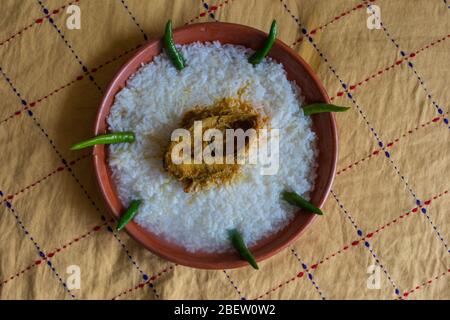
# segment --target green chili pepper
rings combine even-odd
[[[323,215],[323,212],[308,201],[296,193],[294,192],[289,192],[286,191],[282,192],[282,198],[290,204],[309,211],[318,215]]]
[[[176,68],[178,70],[182,70],[185,66],[185,60],[181,53],[178,51],[175,45],[173,38],[172,25],[172,21],[168,19],[167,25],[166,23],[164,38],[163,36],[164,45],[167,51],[167,53],[173,64]]]
[[[276,20],[273,20],[269,34],[269,35],[265,42],[263,47],[259,50],[254,53],[248,60],[251,64],[256,65],[260,63],[267,55],[271,49],[276,39],[277,33],[277,24]]]
[[[249,263],[253,268],[258,270],[259,268],[255,259],[250,251],[247,247],[239,231],[235,229],[231,229],[233,230],[229,230],[229,236],[232,243],[235,248],[239,253],[241,257],[248,261]]]
[[[345,107],[337,106],[332,104],[320,103],[314,103],[303,107],[303,111],[305,115],[309,116],[310,115],[327,112],[342,112],[346,111],[351,108],[347,107]]]
[[[135,136],[133,132],[117,132],[108,134],[100,135],[90,139],[73,145],[70,149],[73,150],[78,150],[92,146],[100,144],[108,144],[125,143],[130,143],[135,141]]]
[[[127,223],[131,221],[137,213],[139,207],[141,203],[141,201],[139,200],[132,200],[129,207],[127,210],[122,216],[119,221],[117,226],[117,230],[119,231],[123,229]]]

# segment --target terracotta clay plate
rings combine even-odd
[[[214,253],[190,252],[144,229],[134,222],[130,222],[126,227],[126,231],[137,241],[146,248],[159,256],[176,263],[197,268],[214,269],[226,269],[247,266],[247,262],[243,260],[234,252],[222,253],[218,254]],[[338,147],[337,130],[333,114],[329,113],[313,115],[313,128],[318,138],[319,155],[318,160],[318,173],[314,189],[311,195],[311,201],[318,207],[322,206],[330,190],[335,175]],[[261,47],[268,34],[246,26],[235,24],[215,22],[190,25],[174,30],[174,39],[177,44],[187,44],[198,41],[204,42],[217,40],[224,44],[242,45],[256,50]],[[289,80],[294,80],[301,89],[307,103],[318,102],[330,102],[327,94],[320,82],[306,62],[284,43],[277,40],[269,54],[273,58],[284,65]],[[107,133],[108,129],[106,120],[108,116],[116,94],[125,86],[128,78],[139,69],[142,63],[150,63],[162,50],[162,41],[158,39],[149,42],[132,57],[121,69],[116,75],[109,86],[103,99],[97,116],[95,128],[95,135]],[[260,241],[254,246],[250,248],[258,262],[270,257],[286,247],[296,240],[300,235],[317,216],[301,210],[290,223],[282,230]],[[119,217],[125,210],[118,196],[108,165],[108,157],[107,148],[102,145],[98,145],[93,148],[94,163],[99,184],[104,197],[115,218]]]

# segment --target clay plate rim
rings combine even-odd
[[[128,234],[147,249],[159,256],[175,263],[197,268],[208,269],[227,269],[248,266],[247,262],[243,260],[234,252],[230,252],[218,254],[214,253],[210,254],[200,252],[196,253],[189,253],[183,248],[168,242],[160,237],[142,228],[132,220],[125,229]],[[94,131],[95,135],[106,133],[106,119],[117,92],[121,90],[131,74],[135,72],[140,63],[149,63],[161,50],[161,38],[150,41],[141,48],[125,63],[114,77],[105,93],[97,115]],[[260,262],[276,254],[294,242],[316,218],[316,216],[299,210],[296,216],[284,229],[260,241],[256,245],[251,247],[257,261]],[[314,130],[320,137],[321,133],[316,131],[318,127],[328,128],[329,133],[325,138],[331,150],[327,150],[327,172],[321,174],[321,165],[318,169],[318,176],[327,176],[319,194],[315,188],[312,193],[312,201],[317,207],[322,207],[329,193],[335,176],[338,153],[338,137],[335,119],[333,113],[327,113],[313,116]],[[252,36],[251,44],[245,46],[259,48],[268,34],[250,27],[236,24],[219,22],[210,22],[185,26],[174,30],[174,38],[177,43],[184,44],[194,42],[182,40],[196,33],[200,35],[198,41],[208,33],[218,34],[218,40],[222,43],[221,38],[225,38],[227,44],[228,33],[240,33]],[[107,163],[107,148],[102,145],[98,145],[93,148],[93,158],[97,180],[104,198],[115,218],[119,218],[124,209],[117,196]],[[309,65],[293,50],[278,39],[271,50],[283,55],[288,59],[294,59],[304,73],[298,76],[310,78],[310,85],[318,98],[306,102],[331,102],[323,86]],[[150,58],[147,57],[148,53],[154,50],[158,52]],[[295,228],[286,237],[285,233],[295,224]],[[279,62],[284,64],[282,60],[274,58]]]

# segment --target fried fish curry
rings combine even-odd
[[[250,146],[257,137],[258,129],[262,128],[267,122],[267,117],[264,116],[249,103],[240,99],[228,98],[217,101],[214,105],[205,107],[195,107],[184,114],[180,126],[188,135],[187,143],[172,140],[163,158],[164,167],[167,172],[183,183],[185,192],[194,192],[208,188],[215,184],[229,183],[238,175],[242,161]],[[245,133],[244,139],[239,139],[237,135]]]

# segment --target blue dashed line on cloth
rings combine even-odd
[[[347,95],[347,96],[352,102],[363,119],[365,123],[377,141],[379,146],[383,150],[386,157],[389,161],[402,181],[403,181],[411,195],[417,200],[417,197],[415,193],[412,189],[405,177],[400,173],[400,171],[393,161],[390,154],[386,150],[383,142],[376,131],[367,118],[365,114],[362,109],[356,101],[352,94],[348,91],[347,86],[331,65],[326,57],[323,53],[313,41],[312,37],[308,37],[308,42],[312,45],[319,55],[327,64],[328,69],[333,73],[336,78],[340,83]],[[294,16],[283,0],[280,0],[285,8],[291,16],[297,23],[301,29],[302,33],[307,34],[308,30],[304,27],[303,27],[298,18]]]
[[[156,298],[159,299],[160,297],[155,288],[154,284],[150,282],[149,281],[148,285],[152,290]]]
[[[125,252],[127,256],[130,261],[136,268],[141,274],[144,281],[147,281],[149,278],[147,274],[143,272],[135,260],[134,260],[125,244],[123,242],[119,237],[112,227],[109,225],[108,224],[107,230],[113,234],[113,235],[119,243]],[[159,296],[156,292],[156,290],[154,290],[155,294],[158,296]],[[102,219],[107,219],[103,216],[102,214]],[[98,207],[95,205],[97,210],[99,211]]]
[[[386,151],[384,144],[379,136],[373,127],[368,120],[365,114],[352,95],[347,89],[347,85],[345,84],[337,73],[335,69],[329,64],[328,60],[325,56],[313,41],[312,37],[308,37],[308,40],[312,46],[313,46],[320,56],[327,64],[328,69],[332,72],[339,81],[347,94],[347,96],[352,102],[355,106],[379,144],[380,148],[383,150],[386,157],[394,169],[394,170],[403,182],[412,196],[416,202],[420,201],[415,193],[412,189],[404,175],[402,175],[399,169],[392,159],[391,154]],[[285,8],[291,16],[297,23],[301,29],[304,34],[308,33],[307,29],[303,27],[298,18],[295,17],[285,3],[281,0],[280,0]],[[446,242],[443,238],[439,232],[438,237],[441,240],[448,253],[450,251]],[[427,214],[427,219],[428,217],[430,222],[434,227],[434,224],[429,216]]]
[[[75,175],[72,169],[68,165],[66,160],[62,158],[61,154],[59,152],[56,148],[51,140],[49,140],[53,148],[57,154],[60,158],[72,177],[77,183],[81,189],[84,194],[90,202],[95,209],[101,216],[102,221],[106,221],[106,217],[102,214],[99,208],[96,203],[89,194],[84,186],[80,181]],[[148,275],[142,271],[140,267],[131,255],[128,249],[118,235],[112,228],[108,221],[108,230],[112,233],[114,237],[119,243],[125,252],[129,260],[135,267],[142,276],[144,280],[148,280]],[[46,132],[38,122],[37,124],[40,129],[48,139],[48,135]]]
[[[48,20],[49,22],[57,32],[60,37],[64,42],[66,46],[70,49],[75,58],[82,68],[83,72],[87,75],[89,79],[102,94],[104,92],[103,91],[99,85],[97,83],[94,78],[90,73],[87,67],[82,61],[78,55],[77,55],[72,46],[67,40],[65,36],[61,30],[58,27],[55,22],[53,18],[49,17]],[[41,0],[36,0],[41,8],[45,15],[48,15],[49,11],[44,5]]]
[[[139,29],[143,36],[146,41],[148,40],[148,37],[144,30],[143,30],[141,26],[134,15],[132,13],[128,6],[125,2],[124,0],[120,0],[120,1],[126,10],[128,14],[132,19],[135,24]]]
[[[38,253],[41,258],[45,259],[47,258],[40,246],[34,238],[26,228],[15,210],[12,205],[10,201],[4,201],[5,205],[13,215],[16,221],[16,222],[20,227],[28,239],[32,242]],[[50,260],[47,260],[47,265],[52,271],[58,280],[64,288],[65,291],[70,295],[72,299],[76,299],[75,295],[72,293],[53,265]],[[1,195],[3,195],[3,192],[1,192]]]
[[[23,99],[20,93],[13,85],[10,78],[6,75],[1,67],[0,68],[0,73],[4,78],[10,87],[16,95],[20,100],[22,106],[25,107],[27,106],[27,101]]]
[[[227,271],[225,270],[223,270],[223,272],[225,275],[230,284],[231,284],[239,296],[241,300],[246,300],[246,298],[241,292],[235,283],[231,278]]]
[[[340,208],[344,213],[350,221],[352,225],[357,231],[358,236],[362,236],[363,235],[363,231],[360,229],[358,227],[354,219],[353,218],[344,207],[342,203],[339,200],[337,196],[332,189],[331,192],[337,202],[337,203]]]
[[[142,271],[140,267],[131,255],[128,249],[124,243],[120,238],[118,235],[110,225],[111,224],[107,223],[108,225],[107,230],[112,233],[112,234],[121,246],[123,250],[124,250],[126,254],[128,259],[138,271],[141,274],[144,281],[148,280],[148,275]],[[87,191],[84,186],[74,174],[70,167],[69,169],[72,176],[75,180],[91,204],[95,209],[101,216],[102,221],[106,221],[106,217],[102,214],[99,208]],[[156,290],[154,290],[155,292],[156,294]]]
[[[30,110],[27,110],[27,113],[33,121],[35,125],[41,132],[45,137],[50,144],[52,148],[60,159],[63,164],[72,177],[76,182],[92,205],[95,209],[101,216],[102,221],[106,221],[106,219],[95,202],[91,197],[84,186],[80,181],[75,175],[72,169],[57,148],[53,141],[37,119]],[[129,251],[123,242],[119,237],[115,231],[110,227],[112,233],[115,238],[119,243],[126,253],[129,260],[136,268],[141,274],[144,279],[149,277],[141,269],[137,263],[132,257]],[[0,66],[0,73],[4,78],[12,89],[16,95],[20,100],[23,107],[25,108],[27,104],[26,100],[22,98],[21,94],[13,84],[10,78],[6,75]]]
[[[45,136],[55,151],[62,161],[64,163],[66,163],[66,161],[59,152],[54,144],[52,138],[51,140],[49,136],[47,133],[33,114],[31,110],[28,109],[27,112],[28,116],[32,119],[34,123],[40,130]],[[0,73],[4,78],[10,87],[16,95],[21,102],[22,105],[25,109],[27,106],[27,102],[21,95],[21,94],[13,84],[11,80],[5,73],[1,67],[0,68]]]
[[[383,264],[382,264],[380,260],[371,247],[370,243],[367,241],[365,241],[364,245],[369,251],[372,255],[375,260],[376,264],[378,264],[386,276],[393,287],[394,288],[394,292],[396,295],[400,295],[400,290],[395,283],[395,282],[387,271]]]
[[[47,257],[46,256],[44,252],[43,252],[41,248],[35,240],[30,234],[28,230],[25,227],[20,219],[16,213],[15,209],[12,206],[11,202],[7,201],[4,201],[5,205],[13,214],[18,224],[21,228],[24,233],[33,243],[35,247],[38,251],[39,255],[43,258]]]
[[[413,72],[417,78],[428,99],[429,99],[435,108],[439,115],[444,115],[445,111],[435,100],[430,93],[424,81],[422,76],[420,76],[416,69],[414,65],[411,61],[408,61],[407,65]],[[390,33],[387,28],[381,20],[376,14],[375,16],[378,21],[379,21],[381,26],[387,37],[400,52],[401,56],[404,57],[408,55],[405,51],[401,50],[399,44]],[[444,122],[450,130],[450,126],[448,125],[449,121],[447,117],[444,117]],[[371,6],[372,5],[367,5],[368,9],[375,13]]]
[[[436,109],[439,115],[444,114],[444,110],[440,107],[432,97],[428,90],[422,77],[418,73],[413,63],[410,60],[408,63],[408,67],[412,69],[413,73],[415,74],[418,79],[421,86],[425,92],[428,98],[432,103]],[[431,218],[427,212],[425,208],[422,208],[422,212],[425,216],[431,225],[438,238],[443,244],[448,253],[450,253],[450,250],[447,243],[436,226]],[[405,51],[401,50],[399,44],[390,33],[379,17],[375,15],[386,35],[389,40],[393,43],[395,47],[399,49],[402,56],[406,56],[407,54]],[[448,126],[449,121],[448,118],[444,118],[444,122],[450,130],[450,126]],[[368,9],[374,12],[369,4]]]
[[[369,251],[375,260],[376,263],[381,269],[391,284],[394,289],[394,293],[397,295],[400,295],[400,290],[397,286],[395,282],[385,267],[381,262],[379,258],[371,247],[369,241],[365,240],[364,245]],[[359,227],[358,227],[356,223],[333,190],[331,190],[331,192],[335,200],[340,208],[351,222],[353,227],[357,230],[357,234],[361,239],[364,233]]]
[[[40,248],[38,244],[25,228],[17,215],[10,202],[6,201],[6,205],[11,211],[14,215],[18,223],[21,227],[25,233],[33,243],[38,250],[39,254],[42,258],[46,258],[45,254]],[[12,90],[16,95],[19,99],[24,109],[27,105],[27,101],[22,98],[21,94],[13,84],[11,80],[5,73],[0,66],[0,73],[4,78]],[[45,132],[40,124],[34,116],[31,110],[27,110],[27,114],[31,117],[37,127],[44,133],[54,149],[61,158],[62,157],[54,145],[52,140],[51,140],[46,132]],[[70,294],[72,298],[75,298],[59,275],[53,265],[51,268],[54,273],[62,284],[66,291]]]
[[[297,252],[293,247],[291,250],[291,252],[296,258],[303,268],[307,274],[308,278],[311,282],[319,294],[322,300],[326,300],[326,299],[317,283],[312,274],[309,270],[308,266],[301,260]]]
[[[420,84],[426,94],[427,97],[432,103],[439,115],[443,115],[444,111],[442,107],[438,105],[438,104],[434,99],[427,88],[423,79],[418,73],[417,70],[412,62],[408,62],[408,66],[413,72],[419,81]],[[449,122],[449,121],[448,117],[444,117],[444,122],[450,130],[450,126],[448,126]]]
[[[206,2],[205,0],[202,0],[203,7],[207,10],[209,10],[209,6]],[[210,18],[211,18],[216,21],[219,21],[216,18],[214,13],[212,12],[209,13]]]
[[[341,84],[347,94],[347,96],[356,108],[359,113],[362,117],[365,123],[377,141],[379,146],[383,151],[385,156],[388,160],[394,169],[397,174],[403,182],[409,192],[415,200],[419,200],[415,192],[410,185],[405,177],[391,158],[391,154],[387,151],[385,146],[382,140],[379,135],[375,129],[368,120],[366,115],[352,94],[348,91],[347,86],[340,77],[337,73],[335,69],[328,63],[328,60],[313,41],[311,37],[310,42],[325,62],[326,62],[329,69],[335,76]]]
[[[427,212],[426,208],[422,208],[421,211],[423,213],[437,235],[439,239],[444,245],[447,250],[448,253],[450,253],[450,249],[449,249],[445,240],[436,226]]]

